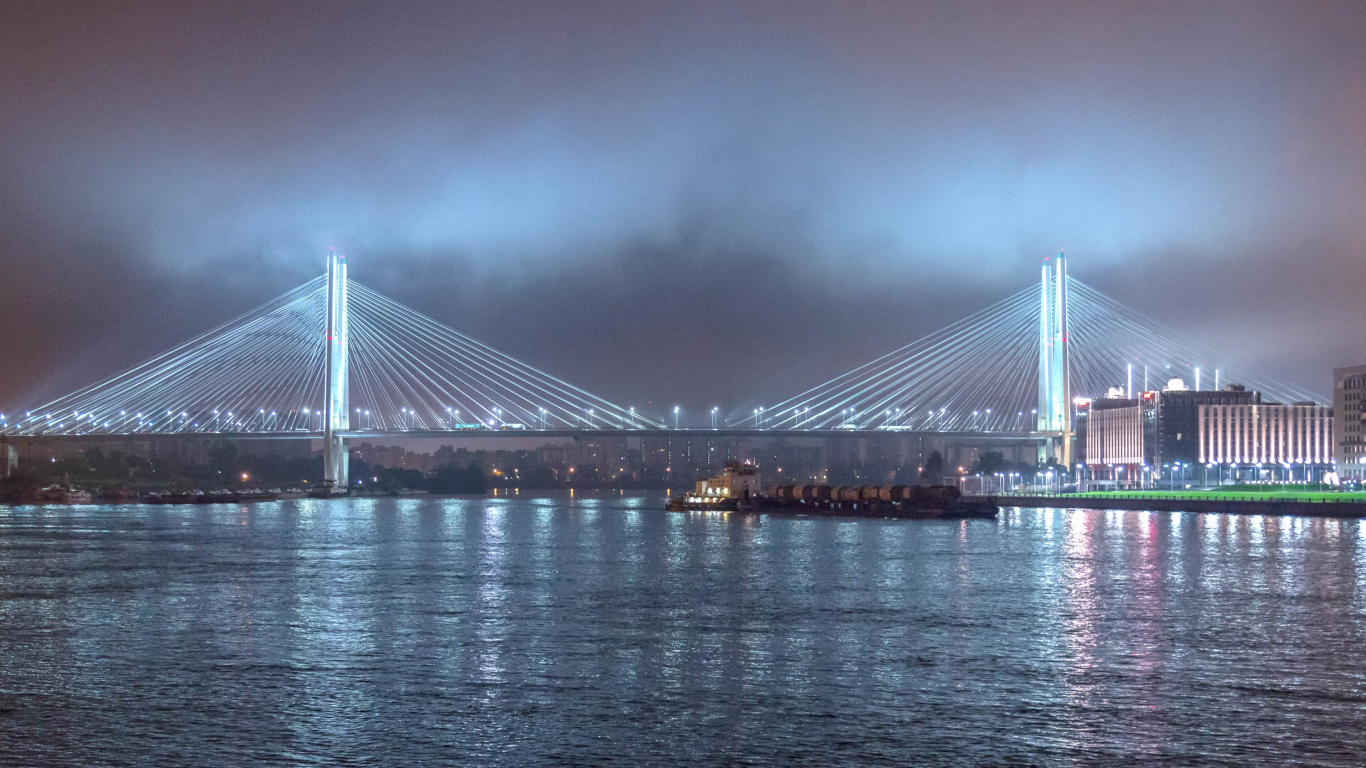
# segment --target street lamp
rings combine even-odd
[[[718,428],[719,406],[715,406],[710,410],[711,423],[711,427],[714,431]]]

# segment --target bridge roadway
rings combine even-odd
[[[387,439],[583,438],[619,437],[634,438],[726,438],[797,438],[888,437],[896,436],[997,441],[1057,439],[1062,435],[1055,431],[985,431],[963,430],[952,431],[884,429],[686,429],[650,428],[628,429],[603,428],[599,429],[582,429],[346,430],[334,433],[348,440]],[[109,440],[118,441],[227,439],[232,440],[287,440],[294,439],[323,440],[324,432],[296,431],[250,432],[104,433],[29,435],[0,434],[0,443]]]

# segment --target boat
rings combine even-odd
[[[739,509],[741,504],[758,496],[760,488],[760,474],[757,465],[729,461],[719,475],[697,481],[692,492],[670,498],[665,509],[672,511],[734,511]]]
[[[38,503],[79,504],[91,503],[95,498],[90,491],[78,489],[62,485],[54,485],[43,488],[36,492],[34,501]]]

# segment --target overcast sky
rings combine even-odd
[[[872,2],[682,3],[72,3],[0,2],[0,408],[28,405],[113,373],[319,274],[330,244],[348,253],[352,277],[532,364],[620,403],[677,402],[696,409],[780,400],[1028,286],[1043,256],[1065,246],[1074,276],[1258,369],[1326,394],[1331,366],[1366,363],[1366,3],[876,3]]]

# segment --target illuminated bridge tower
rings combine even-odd
[[[345,257],[333,251],[329,252],[327,280],[326,372],[324,426],[324,487],[342,492],[348,485],[348,451],[344,438],[335,433],[349,429],[347,298],[347,276]]]
[[[1054,460],[1068,467],[1071,462],[1072,414],[1069,372],[1070,368],[1067,305],[1067,274],[1064,254],[1060,251],[1055,259],[1045,258],[1042,268],[1039,347],[1040,351],[1037,427],[1038,431],[1057,432],[1062,435],[1052,449],[1042,443],[1040,447],[1040,461]]]

